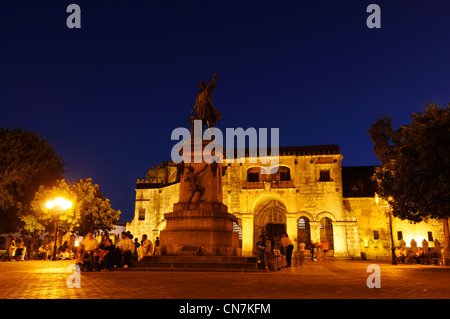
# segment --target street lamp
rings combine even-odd
[[[46,204],[47,208],[56,212],[57,216],[55,223],[54,238],[54,243],[53,256],[52,260],[56,260],[56,249],[58,225],[60,214],[65,211],[71,208],[72,206],[72,202],[61,197],[57,197],[57,198],[53,200],[49,200]]]
[[[391,238],[392,259],[392,265],[397,265],[397,256],[395,255],[394,238],[393,231],[392,210],[392,206],[390,203],[394,201],[394,198],[391,196],[389,196],[387,200],[388,204],[388,210],[390,226]]]

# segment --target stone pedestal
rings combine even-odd
[[[221,157],[223,153],[217,148],[211,150],[211,141],[201,141],[197,143],[193,140],[189,140],[184,143],[181,154],[184,164],[180,164],[180,194],[179,201],[173,205],[173,212],[165,214],[166,224],[166,229],[160,232],[161,251],[163,255],[182,256],[240,256],[239,241],[239,234],[233,231],[233,222],[237,222],[236,217],[227,212],[227,206],[223,204],[222,183],[223,163],[206,163],[201,156],[206,146],[212,156]],[[191,181],[192,177],[197,179],[197,185],[203,190],[195,193],[191,200],[193,185]]]

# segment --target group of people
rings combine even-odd
[[[274,251],[275,243],[273,237],[270,241],[266,241],[265,236],[261,235],[255,247],[255,252],[258,262],[258,263],[262,264],[265,269],[268,269],[268,254],[270,251],[274,257],[275,255]],[[311,257],[312,261],[322,260],[327,262],[328,256],[329,245],[327,241],[320,242],[322,243],[317,242],[310,245]],[[294,247],[293,243],[286,233],[281,235],[281,250],[286,259],[286,267],[291,267],[292,261],[292,255]],[[300,265],[304,264],[303,263],[305,254],[306,246],[305,242],[300,242],[298,245],[298,254]]]
[[[142,237],[140,244],[137,239],[136,237],[135,240],[135,256],[136,254],[138,258],[138,262],[143,260],[145,256],[150,256],[159,254],[159,237],[156,237],[155,244],[154,246],[151,240],[150,240],[146,234],[145,233]]]
[[[153,244],[146,234],[143,235],[140,244],[136,237],[133,242],[133,235],[129,232],[121,232],[121,239],[117,247],[114,245],[111,239],[108,235],[104,235],[100,244],[96,238],[94,238],[93,233],[88,233],[87,237],[78,245],[76,255],[75,253],[76,264],[85,271],[109,271],[116,267],[129,268],[133,255],[138,255],[138,261],[142,261],[145,256],[151,256],[158,247],[159,250],[159,237],[157,240],[155,250]]]
[[[17,238],[17,239],[13,237],[10,242],[8,247],[9,261],[24,261],[28,251],[27,246],[21,238]],[[52,259],[53,253],[54,243],[53,241],[48,244],[39,246],[37,254],[37,258],[41,260],[45,260]],[[75,254],[69,247],[67,240],[62,246],[58,249],[56,257],[58,259],[73,259]],[[29,251],[32,252],[33,248]],[[30,256],[26,257],[30,259]]]
[[[275,245],[275,241],[273,237],[270,241],[265,241],[265,236],[259,236],[259,240],[256,245],[255,250],[256,256],[258,261],[264,269],[268,270],[268,253],[271,252],[274,256]],[[294,248],[292,240],[289,239],[288,235],[285,233],[281,235],[281,246],[283,249],[283,253],[286,257],[286,267],[291,268],[292,253]]]
[[[25,260],[25,257],[27,248],[22,239],[20,238],[17,239],[13,238],[12,239],[8,249],[9,251],[9,260],[12,261],[21,261]]]
[[[104,235],[100,243],[98,241],[94,236],[92,232],[89,232],[86,238],[84,238],[83,242],[78,245],[76,255],[75,253],[76,264],[85,271],[91,271],[102,270],[106,271],[111,270],[115,267],[123,267],[127,268],[129,265],[131,260],[131,256],[134,251],[134,243],[127,232],[121,232],[121,240],[118,247],[114,245],[111,239],[108,235]]]
[[[144,233],[140,242],[132,235],[130,231],[120,233],[121,239],[117,247],[113,242],[108,235],[103,235],[102,239],[99,243],[91,231],[77,247],[70,247],[67,240],[55,251],[54,240],[39,246],[36,257],[41,260],[49,260],[53,259],[64,260],[71,260],[76,259],[76,263],[85,270],[98,270],[111,269],[114,267],[129,267],[131,261],[133,256],[137,256],[138,260],[142,261],[145,256],[150,256],[156,254],[160,254],[159,237],[157,237],[154,244]],[[27,247],[22,239],[11,237],[11,241],[7,246],[7,258],[11,261],[24,261],[27,251]]]
[[[70,249],[70,248],[67,241],[57,250],[56,259],[63,260],[75,259],[75,254],[74,250]],[[38,249],[38,259],[43,260],[48,260],[53,258],[53,252],[54,254],[53,247],[53,241],[49,244],[45,245],[41,245]]]
[[[402,247],[402,250],[397,247],[395,249],[395,255],[398,263],[399,262],[404,263],[411,264],[415,261],[418,264],[420,264],[420,260],[425,257],[425,252],[420,246],[418,249],[416,253],[411,254],[407,261],[406,259],[408,255],[407,251],[405,247]]]
[[[329,243],[326,241],[321,242],[311,243],[310,247],[311,255],[311,261],[315,261],[319,260],[328,261],[328,257]]]
[[[309,248],[311,255],[311,260],[314,261],[323,261],[327,262],[328,261],[328,257],[329,245],[328,241],[324,241],[320,242],[311,243]],[[304,261],[305,256],[306,246],[305,242],[301,241],[303,242],[299,242],[298,247],[298,253],[299,261],[300,265],[302,265]]]

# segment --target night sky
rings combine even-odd
[[[0,126],[14,128],[21,127],[44,135],[66,164],[66,178],[72,181],[91,177],[111,201],[113,208],[122,210],[121,223],[133,219],[136,179],[143,178],[151,167],[170,159],[170,151],[177,141],[171,141],[171,131],[178,127],[188,127],[188,118],[194,105],[200,79],[209,83],[214,73],[218,72],[217,86],[213,96],[215,106],[224,115],[218,128],[280,128],[280,146],[338,144],[344,157],[342,166],[379,165],[367,129],[382,115],[392,116],[394,127],[410,123],[412,112],[423,112],[426,103],[436,103],[444,108],[450,101],[450,4],[449,0],[435,1],[350,1],[249,1],[245,0],[171,1],[132,0],[108,1],[92,0],[25,1],[3,0],[0,5]],[[81,8],[81,29],[68,29],[66,6],[76,2]],[[368,29],[366,6],[376,2],[381,8],[381,29]]]

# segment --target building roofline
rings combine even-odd
[[[341,155],[340,149],[337,144],[330,144],[326,145],[320,145],[298,146],[281,146],[278,148],[279,152],[278,154],[272,152],[271,154],[272,148],[268,147],[267,150],[268,156],[297,156],[320,155]],[[250,154],[250,148],[243,149],[235,149],[234,151],[235,159],[239,153],[239,157],[245,156],[246,157],[258,157],[258,149],[254,150],[255,154]]]

